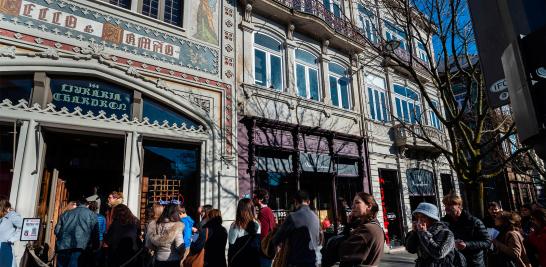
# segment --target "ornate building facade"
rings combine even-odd
[[[278,0],[244,1],[238,3],[236,77],[238,104],[238,158],[239,188],[241,195],[248,194],[255,188],[267,188],[271,194],[269,204],[281,219],[291,208],[291,197],[299,188],[309,191],[324,228],[334,231],[341,212],[347,211],[357,191],[371,192],[380,203],[380,218],[391,239],[401,240],[411,223],[411,209],[424,200],[439,205],[443,194],[455,189],[452,173],[433,146],[416,138],[398,122],[403,121],[425,131],[442,145],[447,145],[447,139],[439,122],[421,97],[416,85],[402,69],[385,66],[380,56],[374,54],[371,45],[378,46],[393,40],[400,40],[400,45],[394,52],[403,57],[409,48],[406,34],[394,25],[383,8],[360,1]],[[427,60],[423,54],[432,44],[415,45],[415,53],[421,61]],[[421,78],[434,97],[437,93],[424,73]],[[417,119],[424,123],[424,127],[417,127]],[[436,97],[435,102],[439,108],[440,102]]]
[[[124,194],[124,203],[144,222],[147,207],[156,202],[184,203],[191,214],[199,205],[210,204],[220,208],[226,221],[234,220],[238,190],[236,158],[235,82],[235,8],[231,1],[215,0],[188,1],[176,0],[155,1],[133,0],[106,1],[94,0],[0,0],[0,100],[1,194],[8,196],[14,208],[24,217],[42,219],[43,229],[39,241],[53,243],[52,229],[60,213],[68,201],[96,194],[102,199],[103,206],[110,191],[118,191]]]

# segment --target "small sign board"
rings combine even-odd
[[[21,234],[20,239],[20,241],[36,241],[38,240],[41,224],[41,219],[39,218],[24,218],[23,221]]]

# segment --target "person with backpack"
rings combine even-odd
[[[423,202],[419,204],[412,214],[417,220],[413,222],[412,229],[408,234],[406,238],[406,250],[410,253],[417,254],[416,267],[437,267],[458,266],[456,267],[466,266],[463,255],[457,255],[458,251],[455,250],[455,244],[454,235],[446,224],[440,221],[438,209],[435,205]]]
[[[235,221],[231,225],[228,234],[229,247],[228,252],[228,266],[233,267],[247,266],[248,267],[260,267],[260,242],[259,238],[260,232],[260,226],[255,218],[253,205],[251,199],[244,198],[238,201]]]
[[[520,231],[521,231],[520,226],[521,218],[516,212],[500,212],[495,219],[495,226],[500,232],[498,236],[493,240],[494,250],[488,257],[488,266],[495,267],[508,266],[527,267],[531,267],[524,244],[524,239]]]

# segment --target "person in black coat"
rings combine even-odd
[[[207,220],[199,234],[199,238],[191,244],[190,253],[192,255],[199,253],[203,248],[205,249],[204,262],[204,267],[227,267],[226,260],[225,251],[228,235],[226,230],[222,225],[222,219],[220,210],[216,209],[213,209],[208,211],[206,216]]]
[[[140,238],[140,227],[139,220],[135,217],[127,206],[123,204],[120,204],[114,207],[113,216],[113,221],[105,236],[104,241],[107,246],[107,261],[109,267],[118,267],[124,263],[128,262],[127,267],[135,266],[139,266],[143,265],[139,261],[139,257],[135,257],[130,263],[128,261],[135,256],[142,246],[142,242]]]
[[[491,246],[491,239],[482,221],[472,215],[468,212],[462,209],[462,200],[460,196],[449,194],[442,201],[445,206],[447,216],[442,218],[442,221],[446,222],[453,233],[455,238],[455,248],[461,252],[465,257],[467,265],[469,267],[475,266],[480,267],[485,266],[484,255],[485,251]]]

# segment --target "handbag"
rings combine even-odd
[[[202,267],[204,266],[205,248],[203,247],[198,253],[194,254],[188,254],[181,264],[182,267]],[[205,229],[205,244],[208,238],[208,229]]]

